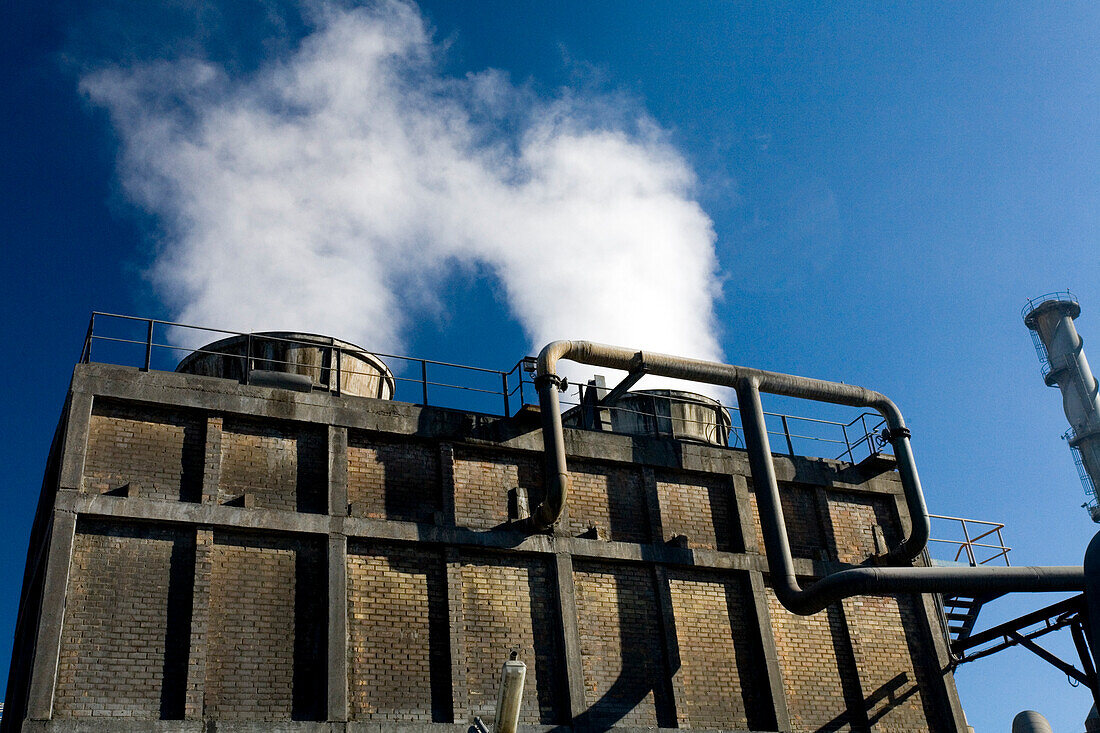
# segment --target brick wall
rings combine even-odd
[[[81,521],[75,538],[60,654],[54,714],[59,717],[104,716],[108,717],[183,718],[189,646],[192,578],[195,548],[193,531]]]
[[[348,499],[353,516],[409,521],[431,521],[433,513],[441,509],[439,459],[439,448],[433,445],[411,442],[396,443],[378,440],[353,431],[348,439]]]
[[[712,549],[724,551],[739,551],[743,545],[737,522],[732,481],[727,477],[698,474],[676,474],[669,472],[657,472],[656,477],[663,537],[666,541],[677,535],[686,537],[688,547]]]
[[[561,522],[565,531],[575,536],[585,533],[591,526],[596,526],[600,535],[614,541],[635,542],[649,542],[650,536],[641,468],[588,461],[571,460],[568,467],[572,483],[565,519]]]
[[[836,558],[841,562],[860,563],[877,552],[874,535],[876,527],[881,528],[882,537],[888,547],[896,546],[901,540],[898,530],[898,523],[892,497],[863,495],[852,492],[830,492],[827,496],[829,521],[826,526],[826,534],[834,550]]]
[[[177,410],[166,410],[149,406],[96,400],[90,421],[84,477],[84,490],[99,493],[129,487],[131,493],[146,498],[179,501],[198,501],[201,497],[205,424],[200,414]]]
[[[643,566],[628,566],[576,561],[574,569],[587,713],[587,723],[597,726],[622,725],[646,727],[671,727],[675,725],[669,676],[660,631],[659,613],[651,569]]]
[[[835,604],[823,611],[810,616],[798,616],[784,610],[769,587],[767,591],[768,604],[792,727],[794,733],[816,733],[820,731],[868,731],[868,720],[864,710],[862,689],[843,611]]]
[[[681,668],[679,673],[683,695],[676,707],[680,727],[773,730],[776,725],[753,605],[752,593],[746,578],[739,575],[727,577],[681,571],[669,574],[670,593],[675,617],[675,630]]]
[[[928,660],[934,658],[920,629],[923,624],[918,622],[913,599],[904,597],[865,597],[852,598],[843,602],[845,615],[848,621],[854,660],[859,671],[865,711],[875,732],[901,733],[916,730],[938,731],[951,729],[951,722],[944,719],[945,704],[936,694],[939,687],[932,678]]]
[[[351,720],[450,722],[452,711],[446,569],[439,551],[408,546],[354,545],[349,546],[348,565],[349,699]]]
[[[815,559],[824,551],[826,544],[815,489],[811,487],[791,484],[779,484],[780,498],[792,556]],[[757,536],[755,547],[750,549],[763,553],[762,538],[758,500],[750,479],[749,484],[749,501]]]
[[[486,451],[456,450],[454,462],[454,479],[456,524],[481,529],[487,529],[506,523],[509,518],[509,492],[518,487],[527,491],[530,509],[533,510],[543,495],[542,454],[492,453]]]
[[[519,659],[528,665],[520,718],[521,723],[540,723],[551,724],[561,722],[563,670],[560,659],[560,643],[553,630],[556,626],[556,594],[548,564],[539,560],[529,560],[513,557],[463,555],[455,568],[461,575],[462,631],[470,716],[478,715],[488,722],[494,718],[501,666],[512,650],[519,651]]]
[[[321,719],[325,717],[325,662],[327,617],[325,555],[319,543],[286,537],[264,537],[216,532],[212,554],[208,648],[206,667],[205,713],[210,717],[231,720]]]
[[[327,439],[321,429],[297,424],[252,420],[228,416],[224,419],[222,439],[222,466],[219,496],[219,503],[231,502],[246,493],[252,495],[255,507],[293,511],[321,513],[326,512],[327,496]]]

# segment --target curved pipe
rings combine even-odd
[[[643,368],[650,374],[735,388],[752,379],[759,391],[838,404],[876,409],[885,418],[896,457],[905,499],[912,524],[911,532],[902,543],[878,559],[884,563],[903,563],[911,561],[923,551],[929,537],[930,522],[903,417],[894,403],[881,393],[856,386],[700,360],[635,350],[583,341],[562,341],[550,342],[538,355],[535,383],[539,394],[542,417],[547,479],[546,498],[531,517],[535,529],[547,529],[557,521],[566,504],[570,483],[565,467],[565,455],[556,387],[561,383],[556,371],[558,361],[565,359],[590,365],[630,371]]]
[[[910,535],[900,544],[877,560],[901,565],[914,559],[925,547],[929,534],[929,519],[902,415],[893,402],[879,393],[861,387],[660,354],[654,354],[580,341],[556,341],[545,347],[539,355],[536,376],[543,422],[543,436],[547,465],[547,496],[531,517],[536,529],[548,529],[563,512],[570,488],[558,400],[556,366],[561,359],[622,370],[645,369],[647,373],[736,388],[758,505],[772,585],[778,600],[791,612],[806,615],[818,612],[831,603],[853,595],[904,593],[1001,593],[1021,591],[1081,591],[1084,587],[1084,570],[1080,567],[943,568],[929,567],[856,567],[827,576],[805,590],[799,586],[789,545],[761,402],[760,391],[846,405],[875,408],[886,419],[912,524]]]

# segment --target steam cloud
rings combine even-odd
[[[337,335],[378,351],[397,351],[414,318],[442,307],[430,294],[456,271],[494,273],[534,349],[556,338],[581,338],[709,359],[720,359],[712,306],[718,291],[712,222],[691,196],[694,173],[651,120],[623,100],[565,92],[546,100],[494,70],[457,79],[439,72],[438,49],[415,6],[387,1],[370,8],[323,7],[314,31],[289,58],[271,62],[246,79],[235,79],[207,61],[177,61],[101,70],[83,78],[82,88],[94,103],[106,107],[122,140],[119,172],[128,196],[160,220],[166,237],[152,270],[153,283],[178,320],[247,330],[296,329]]]

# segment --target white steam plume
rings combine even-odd
[[[442,76],[434,59],[439,53],[416,8],[401,2],[383,2],[366,10],[324,6],[315,30],[291,56],[240,80],[203,61],[170,62],[101,70],[83,79],[83,91],[108,110],[123,142],[119,169],[127,194],[162,221],[166,239],[152,271],[155,283],[177,320],[241,330],[294,329],[332,334],[380,351],[399,351],[413,315],[440,306],[428,295],[457,264],[479,263],[496,274],[534,349],[555,338],[580,338],[710,359],[722,357],[714,329],[713,300],[719,294],[712,222],[691,197],[694,173],[647,116],[620,101],[604,98],[582,100],[570,91],[545,101],[493,70],[459,79]]]

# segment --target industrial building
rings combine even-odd
[[[531,517],[548,500],[543,425],[524,360],[511,372],[475,370],[498,386],[472,391],[504,408],[452,407],[434,396],[460,381],[431,377],[428,370],[460,369],[421,360],[398,364],[346,342],[303,334],[230,335],[186,356],[175,370],[149,320],[137,324],[136,358],[96,355],[112,348],[103,317],[89,331],[50,453],[28,556],[2,731],[466,731],[477,717],[492,726],[500,666],[513,653],[527,665],[520,730],[964,731],[939,597],[929,594],[853,596],[806,616],[786,611],[773,591],[750,460],[725,409],[710,399],[670,390],[613,394],[595,379],[582,390],[581,404],[565,412],[562,434],[571,485],[568,502],[547,530]],[[795,572],[803,582],[865,564],[907,538],[913,523],[892,455],[878,451],[876,424],[848,439],[843,459],[797,455],[787,416],[781,416],[785,450],[773,458]]]

